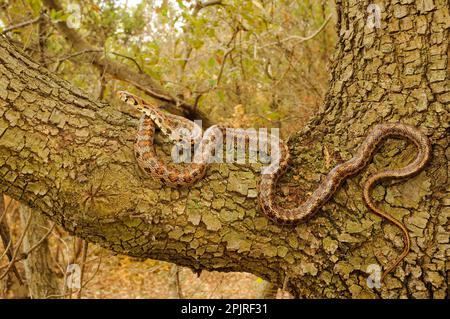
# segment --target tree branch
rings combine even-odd
[[[223,2],[220,0],[209,0],[211,1],[207,1],[203,2],[199,1],[195,4],[193,14],[195,16],[203,9],[212,6],[219,5],[223,5]]]
[[[24,113],[22,122],[14,124],[9,122],[10,116],[0,118],[0,166],[6,173],[0,175],[0,191],[42,212],[71,233],[111,250],[137,257],[146,257],[173,262],[199,271],[203,269],[253,272],[262,277],[282,284],[279,270],[284,258],[272,253],[278,246],[289,247],[287,229],[279,236],[274,234],[281,228],[271,223],[258,209],[255,196],[257,167],[239,171],[229,170],[227,164],[212,166],[206,178],[188,189],[172,189],[160,186],[159,182],[142,176],[137,167],[133,153],[133,142],[136,132],[137,120],[120,112],[116,106],[94,102],[85,94],[22,55],[5,40],[0,39],[0,63],[3,67],[0,79],[0,88],[7,88],[7,92],[0,90],[0,115],[12,112]],[[270,233],[274,238],[269,246],[265,240]],[[25,114],[36,114],[29,121]],[[204,233],[199,237],[193,235],[199,231]],[[267,248],[271,257],[265,258]],[[11,101],[14,92],[19,95]],[[247,230],[241,233],[242,226]],[[49,114],[43,117],[37,114]]]
[[[293,45],[297,45],[312,39],[316,37],[326,26],[331,19],[332,15],[329,15],[327,18],[319,28],[310,35],[306,37],[298,36],[295,35],[289,36],[279,41],[266,44],[258,48],[261,49],[272,46],[279,45],[282,43],[287,42],[293,40],[298,40]]]
[[[0,194],[0,210],[1,214],[0,221],[0,237],[2,241],[5,251],[0,258],[0,261],[4,254],[6,254],[9,260],[10,269],[12,269],[18,281],[22,285],[23,283],[21,277],[14,263],[14,259],[13,242],[11,236],[10,230],[6,218],[2,219],[6,214],[8,207],[5,207],[4,202],[4,198],[3,194]]]
[[[191,104],[164,90],[155,80],[145,73],[137,73],[129,68],[128,66],[112,60],[99,53],[92,56],[92,63],[104,70],[113,77],[128,83],[134,86],[148,95],[160,101],[168,103],[176,107],[181,109],[183,115],[192,119],[201,119],[206,126],[210,125],[211,123],[207,116],[194,108]],[[90,52],[101,51],[101,50],[90,45],[76,30],[69,28],[65,22],[60,21],[56,23],[58,29],[73,46],[77,50],[81,52],[90,51]],[[57,0],[44,0],[44,5],[51,9],[62,12],[63,8]]]
[[[127,59],[131,61],[135,64],[139,71],[139,73],[143,74],[144,72],[142,68],[134,58],[130,57],[129,56],[114,52],[111,52],[111,54]]]
[[[222,1],[220,0],[213,0],[204,2],[199,1],[195,4],[194,9],[192,13],[192,15],[194,18],[198,16],[199,12],[204,8],[216,5],[223,5]],[[185,52],[183,58],[182,57],[183,62],[181,66],[181,70],[184,72],[186,68],[188,62],[194,48],[190,45],[189,44],[187,48],[185,48]],[[189,32],[192,28],[192,25],[189,22],[189,24],[186,28],[186,32],[185,30],[184,35],[185,37],[188,30]],[[201,97],[197,97],[198,100]],[[195,103],[194,106],[196,105]]]
[[[17,29],[23,28],[30,25],[35,24],[41,21],[44,17],[44,15],[39,15],[38,17],[25,21],[19,23],[11,26],[6,27],[0,34],[4,34],[3,35],[13,31]]]
[[[20,236],[16,247],[14,250],[9,263],[6,265],[6,269],[2,275],[0,275],[0,280],[4,278],[8,273],[11,269],[14,270],[18,279],[21,283],[22,285],[22,281],[15,267],[15,266],[17,255],[19,251],[25,236],[26,232],[27,232],[30,225],[32,215],[30,215],[22,232],[21,236]]]

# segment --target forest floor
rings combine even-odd
[[[178,267],[179,275],[179,291],[174,283],[175,273],[173,264],[152,260],[139,260],[120,255],[114,256],[108,251],[95,247],[88,260],[88,267],[84,277],[87,283],[83,290],[82,298],[178,298],[178,291],[182,292],[180,297],[189,299],[200,298],[214,299],[227,298],[260,298],[266,284],[264,280],[248,273],[228,273],[203,271],[199,276],[186,267]],[[100,267],[98,269],[99,258],[102,254]]]

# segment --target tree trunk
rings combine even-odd
[[[0,190],[48,216],[73,234],[122,254],[170,261],[194,270],[247,271],[285,288],[297,297],[422,298],[448,298],[448,262],[449,246],[448,217],[450,212],[448,173],[449,168],[448,105],[450,98],[448,50],[449,6],[445,0],[391,1],[382,4],[380,27],[367,27],[369,1],[349,0],[338,4],[338,30],[340,38],[331,72],[332,78],[324,107],[303,130],[288,140],[293,160],[290,169],[280,182],[278,197],[288,206],[293,206],[316,187],[318,181],[340,161],[349,159],[372,125],[383,122],[399,122],[415,125],[428,135],[433,145],[433,160],[421,174],[398,185],[376,187],[373,195],[382,209],[405,222],[412,236],[412,249],[405,260],[387,278],[381,289],[368,288],[366,269],[373,264],[384,265],[400,253],[403,245],[400,231],[368,211],[362,200],[361,186],[370,174],[386,167],[402,167],[415,157],[415,148],[401,141],[388,141],[379,151],[370,165],[355,177],[348,179],[316,216],[296,226],[280,226],[268,220],[258,208],[256,197],[259,168],[253,165],[212,164],[203,180],[188,189],[170,189],[143,175],[135,163],[132,148],[138,120],[120,112],[117,106],[100,104],[25,57],[4,40],[0,39]]]
[[[28,297],[28,291],[27,286],[19,272],[15,264],[10,269],[4,278],[0,279],[0,299],[23,299]],[[3,251],[0,249],[0,257],[1,264],[6,266],[11,261],[14,254],[14,243],[12,240],[11,232],[7,220],[6,213],[11,203],[11,199],[9,199],[9,203],[5,205],[5,200],[3,194],[0,194],[0,232],[1,242],[3,247]],[[2,268],[0,271],[0,275],[2,275],[6,268]]]
[[[48,231],[48,220],[38,211],[33,212],[29,207],[21,204],[19,208],[22,224],[23,226],[31,215],[32,219],[23,243],[23,251],[26,253],[37,244],[39,245],[30,253],[24,261],[25,271],[30,297],[34,299],[44,298],[61,294],[58,283],[57,276],[52,270],[50,266],[50,259],[51,253],[48,244],[48,240],[44,239]]]

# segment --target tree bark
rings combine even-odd
[[[60,295],[61,293],[58,282],[57,276],[50,266],[50,259],[51,253],[49,248],[48,241],[45,237],[48,232],[48,220],[38,211],[34,212],[27,206],[21,204],[19,208],[22,224],[23,226],[31,215],[31,223],[23,242],[23,249],[24,253],[29,252],[35,245],[40,244],[37,248],[28,255],[24,262],[25,271],[30,297],[33,299],[41,299],[49,296]]]
[[[385,211],[404,221],[412,236],[412,249],[405,260],[389,275],[381,289],[368,288],[366,270],[370,264],[384,265],[398,255],[403,247],[401,231],[368,211],[362,200],[361,186],[370,174],[387,167],[402,167],[416,156],[414,147],[402,141],[390,140],[379,151],[367,168],[355,177],[348,179],[316,216],[296,226],[282,227],[268,220],[259,209],[256,201],[259,167],[254,165],[211,164],[204,180],[187,189],[171,189],[143,175],[135,163],[132,148],[138,120],[120,112],[117,106],[100,104],[25,57],[4,40],[0,39],[0,190],[48,216],[73,234],[122,254],[170,261],[195,270],[245,271],[253,273],[291,291],[296,297],[369,298],[448,298],[448,269],[449,241],[448,220],[450,209],[448,176],[450,155],[448,129],[448,106],[450,99],[448,49],[449,7],[447,1],[392,1],[383,3],[380,28],[371,29],[366,26],[368,1],[349,0],[338,4],[338,32],[340,37],[331,71],[332,78],[324,107],[303,130],[290,138],[289,145],[293,160],[290,169],[280,182],[278,196],[284,205],[291,206],[309,194],[325,174],[339,162],[349,159],[372,125],[383,122],[399,122],[415,125],[428,135],[433,145],[433,160],[421,174],[400,184],[376,186],[373,196]]]
[[[0,298],[19,299],[23,299],[28,297],[28,291],[26,283],[20,275],[15,265],[14,264],[4,278],[0,279]],[[9,226],[7,222],[6,210],[8,210],[11,199],[9,203],[5,205],[4,195],[0,193],[0,234],[3,250],[0,250],[0,255],[7,258],[0,258],[2,265],[7,265],[12,259],[14,252],[14,243],[10,242],[12,238]],[[4,267],[0,272],[5,272]]]

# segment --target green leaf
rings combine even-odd
[[[214,58],[212,56],[208,61],[208,66],[211,67],[211,68],[215,66],[216,62]]]
[[[177,2],[178,6],[182,9],[185,9],[186,7],[184,4],[182,0],[177,0]]]
[[[42,6],[41,0],[27,0],[27,1],[32,9],[34,14],[36,15],[40,13]]]
[[[221,90],[219,90],[216,92],[217,96],[222,103],[225,99],[225,95],[223,91]]]
[[[50,12],[50,18],[52,22],[57,22],[63,20],[64,14],[64,12],[62,11],[57,11],[53,9]]]
[[[266,117],[272,120],[278,120],[280,117],[280,113],[275,111],[271,113]]]
[[[204,45],[204,41],[200,39],[190,39],[190,41],[189,41],[193,47],[193,48],[198,49],[199,49]]]

